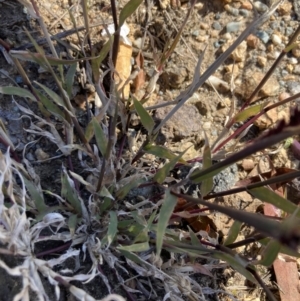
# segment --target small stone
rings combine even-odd
[[[249,171],[253,169],[254,167],[254,163],[252,159],[244,159],[242,162],[241,167],[242,165],[242,167],[245,171]]]
[[[26,155],[26,159],[30,161],[36,161],[32,153],[30,152],[29,151]]]
[[[286,92],[281,92],[283,93],[280,93],[278,97],[279,101],[281,101],[285,99],[290,97],[292,95]]]
[[[201,22],[200,24],[200,28],[206,30],[210,29],[209,28],[209,24],[207,23]]]
[[[246,41],[244,41],[232,52],[231,57],[231,58],[235,60],[235,62],[241,62],[245,60],[246,52],[247,48],[247,44]]]
[[[266,42],[267,44],[270,38],[270,36],[264,31],[258,30],[260,31],[257,31],[255,35],[262,40],[262,42],[266,44]]]
[[[204,122],[203,125],[203,129],[206,130],[210,130],[211,128],[211,122]]]
[[[219,31],[215,30],[212,30],[210,33],[211,37],[214,38],[218,38],[219,36]]]
[[[286,27],[285,30],[285,35],[289,37],[291,34],[292,36],[292,34],[294,31],[292,27]]]
[[[292,49],[292,53],[295,58],[299,58],[300,56],[300,45],[298,44]]]
[[[259,43],[259,41],[258,37],[254,36],[256,35],[250,34],[246,40],[247,41],[247,45],[250,47],[255,49],[255,47],[256,49]]]
[[[37,159],[37,160],[41,161],[45,160],[49,158],[49,154],[45,153],[41,148],[38,148],[37,150],[36,148],[35,155]]]
[[[290,121],[290,112],[289,108],[285,108],[285,109],[279,111],[278,115],[278,119],[281,120],[285,120],[286,123],[289,123]]]
[[[250,96],[253,91],[261,81],[264,77],[264,73],[258,72],[253,72],[248,74],[242,79],[241,84],[236,90],[236,92],[246,99]],[[262,88],[259,94],[258,98],[265,97],[274,96],[279,92],[280,86],[278,82],[275,77],[270,77],[269,79]]]
[[[275,108],[274,108],[258,118],[258,119],[254,121],[254,125],[255,125],[261,130],[267,129],[268,128],[272,125],[276,123],[278,119],[277,109]]]
[[[232,37],[230,33],[225,33],[223,36],[223,38],[227,41],[232,39]]]
[[[286,70],[290,73],[292,73],[294,70],[294,65],[290,64],[287,64],[286,66]]]
[[[268,6],[263,3],[259,1],[255,1],[254,4],[254,6],[258,12],[266,12],[268,10]]]
[[[300,66],[298,65],[297,64],[293,70],[293,73],[299,75],[300,75]]]
[[[272,34],[271,39],[274,45],[279,45],[283,42],[282,41],[281,37],[275,34]]]
[[[224,7],[226,11],[235,16],[237,16],[239,14],[239,10],[227,4],[224,6]]]
[[[242,1],[241,8],[244,9],[249,10],[249,11],[253,9],[251,8],[253,8],[251,3],[248,1]]]
[[[291,57],[287,59],[289,63],[290,64],[294,65],[298,64],[298,60],[296,58],[292,57]]]
[[[249,11],[245,9],[240,9],[239,11],[240,15],[242,15],[244,17],[248,17],[249,15]]]
[[[289,15],[291,13],[292,9],[292,3],[287,1],[284,1],[282,5],[279,6],[277,10],[279,14],[279,15],[283,16],[281,15]]]
[[[262,56],[257,56],[257,64],[261,67],[265,67],[267,63],[267,58]]]
[[[222,28],[222,27],[218,21],[214,21],[212,25],[213,29],[217,30],[221,30]]]
[[[240,29],[243,23],[244,22],[231,22],[227,24],[226,27],[226,32],[229,33],[234,32],[238,32]]]

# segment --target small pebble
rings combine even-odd
[[[234,8],[228,4],[227,3],[224,7],[226,11],[235,16],[237,16],[239,14],[239,10],[235,8]]]
[[[300,75],[300,65],[296,65],[294,69],[293,68],[293,73],[299,75]]]
[[[259,1],[255,1],[254,4],[254,6],[258,12],[266,12],[268,10],[268,6],[263,3]]]
[[[241,6],[242,9],[245,9],[250,11],[251,9],[252,11],[252,7],[253,8],[251,3],[248,1],[242,1]]]
[[[247,45],[250,47],[255,49],[255,47],[256,49],[259,43],[259,41],[258,37],[257,37],[252,34],[250,34],[246,40],[247,41]]]
[[[294,31],[292,27],[286,27],[285,30],[285,35],[288,36],[292,35]]]
[[[300,56],[300,48],[298,44],[297,46],[292,49],[292,53],[295,58],[299,58]]]
[[[242,162],[242,167],[245,171],[249,171],[253,169],[254,167],[254,163],[252,159],[244,159]]]
[[[226,32],[229,33],[234,32],[238,32],[241,27],[243,22],[231,22],[227,24],[226,27]]]
[[[269,24],[270,28],[274,30],[278,28],[279,26],[278,22],[276,21],[271,21]]]
[[[292,57],[291,57],[287,59],[290,64],[294,65],[298,64],[298,60],[296,58]]]
[[[262,40],[262,42],[266,44],[269,41],[270,37],[265,31],[257,31],[255,35]]]
[[[232,39],[232,37],[230,33],[225,33],[223,36],[224,39],[227,40],[227,41]]]
[[[249,11],[245,9],[240,9],[239,11],[240,15],[242,15],[244,17],[248,17],[249,15]]]
[[[214,21],[212,25],[213,29],[217,30],[221,30],[222,28],[222,27],[218,21]]]
[[[281,37],[275,34],[272,34],[271,39],[274,45],[280,45],[282,42]]]
[[[27,160],[32,161],[36,161],[32,153],[30,152],[29,151],[26,155]]]
[[[22,84],[23,82],[23,80],[21,76],[19,75],[18,74],[15,78],[16,83],[18,84]]]
[[[290,97],[292,95],[286,92],[283,92],[279,94],[281,95],[278,96],[279,101],[281,101],[285,99]]]

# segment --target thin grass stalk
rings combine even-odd
[[[263,187],[269,185],[280,183],[287,182],[290,180],[300,177],[300,171],[294,171],[296,172],[291,172],[281,175],[259,182],[240,187],[234,188],[229,190],[211,194],[204,196],[203,197],[204,200],[213,199],[211,198],[221,197],[229,195],[233,195],[241,192],[250,190],[256,188]]]
[[[112,61],[115,68],[116,65],[117,58],[119,47],[120,35],[120,31],[118,23],[117,11],[116,4],[116,0],[111,0],[111,6],[113,18],[114,26],[115,30],[113,43],[112,54]]]
[[[96,190],[98,193],[101,189],[103,184],[104,175],[105,173],[106,163],[109,159],[110,158],[114,143],[115,143],[115,132],[117,124],[118,114],[118,104],[119,100],[117,97],[117,103],[115,109],[115,113],[113,117],[110,117],[109,130],[109,137],[108,141],[107,146],[103,160],[99,177]]]
[[[38,6],[37,5],[35,1],[36,0],[30,0],[33,7],[38,18],[38,21],[40,25],[44,35],[46,39],[52,53],[55,58],[59,58],[53,44],[50,36],[47,29],[42,17],[39,12]]]
[[[221,142],[218,146],[214,148],[212,152],[215,153],[219,150],[226,144],[231,140],[238,136],[248,127],[254,123],[254,121],[264,114],[266,114],[268,111],[285,104],[294,100],[300,97],[300,93],[298,93],[294,95],[281,101],[275,103],[265,108],[258,114],[253,117],[248,121],[244,124],[232,134]]]
[[[271,67],[265,75],[259,84],[255,89],[247,100],[243,105],[240,111],[243,111],[254,99],[264,85],[268,80],[284,57],[290,50],[289,48],[296,42],[298,37],[300,33],[300,24],[298,27],[291,38],[288,44],[282,51]],[[230,122],[229,127],[233,126]]]
[[[81,0],[81,5],[83,10],[84,22],[87,35],[87,38],[91,53],[92,53],[92,45],[90,35],[90,29],[88,13],[87,0]]]

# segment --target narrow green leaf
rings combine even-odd
[[[99,195],[102,197],[106,197],[112,200],[114,200],[114,198],[107,188],[104,186],[103,185],[99,193]]]
[[[78,218],[76,214],[73,214],[69,217],[68,222],[68,226],[72,237],[74,235],[76,227],[78,220]]]
[[[110,245],[114,239],[118,231],[118,220],[117,215],[115,211],[110,211],[110,218],[109,222],[107,236],[108,234],[108,245]]]
[[[212,166],[211,150],[209,144],[208,138],[207,137],[205,133],[205,142],[203,154],[203,165],[202,169],[204,170]],[[200,189],[202,197],[203,196],[205,196],[212,191],[213,185],[213,177],[208,177],[208,178],[202,181]]]
[[[117,248],[121,251],[136,252],[143,252],[149,250],[150,247],[148,242],[142,242],[144,243],[139,243],[133,244],[129,246],[123,246]]]
[[[298,208],[298,206],[297,206],[290,201],[282,197],[270,189],[265,187],[257,187],[259,188],[254,188],[247,191],[256,198],[257,198],[264,202],[269,203],[282,210],[287,213],[293,214]],[[300,218],[300,212],[298,212],[296,216]]]
[[[36,99],[34,95],[32,93],[25,89],[18,87],[10,86],[6,86],[4,87],[0,87],[0,93],[7,95],[13,95],[22,97],[26,97],[32,100],[36,101]]]
[[[188,228],[191,240],[192,245],[197,246],[202,246],[202,245],[198,238],[191,228],[190,227],[189,225]]]
[[[65,79],[65,89],[70,99],[71,99],[73,95],[72,94],[72,89],[74,81],[75,74],[76,72],[77,64],[75,61],[74,64],[71,65],[68,70]]]
[[[215,256],[214,257],[222,260],[227,262],[233,269],[237,271],[247,279],[253,283],[257,284],[257,282],[253,275],[245,268],[249,265],[247,262],[237,255],[234,257],[228,254],[224,253],[217,253],[213,255]]]
[[[128,183],[121,187],[116,193],[116,198],[120,200],[125,198],[124,197],[129,193],[129,191],[132,189],[137,187],[141,184],[145,182],[145,179],[141,178],[142,177],[137,178],[136,176],[133,176]]]
[[[92,122],[94,129],[96,140],[98,147],[103,157],[105,155],[107,147],[107,138],[104,133],[101,126],[100,125],[95,117],[93,117]]]
[[[54,102],[63,107],[64,107],[64,103],[62,98],[57,94],[53,91],[44,85],[39,83],[35,81],[35,85],[36,84],[43,89]]]
[[[169,162],[165,164],[162,168],[158,170],[153,178],[155,181],[161,184],[163,183],[165,179],[168,175],[170,172],[178,162],[180,159],[184,154],[187,150],[186,150],[183,152],[178,156],[173,159]]]
[[[250,117],[254,116],[262,111],[270,102],[268,100],[267,102],[260,104],[255,105],[248,108],[240,112],[235,116],[234,117],[235,122],[242,122],[246,120]]]
[[[96,58],[94,58],[91,60],[92,68],[93,75],[96,83],[98,83],[100,79],[100,66],[101,64],[108,54],[110,50],[112,42],[113,39],[109,39],[103,46],[99,54]]]
[[[35,91],[37,94],[40,100],[43,105],[47,110],[61,121],[62,121],[66,122],[65,117],[65,115],[63,111],[55,104],[44,95],[37,90],[35,88]]]
[[[268,267],[271,266],[277,257],[279,253],[281,248],[281,244],[277,241],[275,240],[271,240],[268,244],[263,253],[262,259],[257,263]]]
[[[62,186],[61,193],[62,196],[65,197],[72,206],[76,212],[80,217],[82,214],[82,210],[81,203],[75,188],[74,185],[73,181],[70,179],[66,172],[67,171],[63,171],[61,179]],[[72,182],[72,186],[71,184]]]
[[[167,226],[168,226],[169,220],[177,203],[177,199],[174,195],[170,194],[170,190],[168,189],[165,194],[164,201],[161,207],[157,226],[156,241],[156,247],[157,255],[159,256],[161,252],[164,237]]]
[[[121,27],[124,23],[127,18],[133,14],[138,7],[143,1],[144,0],[130,0],[123,8],[120,13],[119,22],[119,27]]]
[[[234,242],[235,242],[236,238],[237,238],[241,228],[242,224],[242,223],[236,220],[235,220],[231,227],[229,231],[226,239],[225,240],[223,245],[228,245]]]
[[[143,266],[145,264],[149,266],[149,267],[151,266],[148,262],[144,261],[138,256],[130,251],[126,250],[122,247],[118,247],[118,249],[123,256],[132,261],[138,264]]]
[[[43,214],[47,212],[48,208],[48,206],[46,206],[43,195],[43,193],[37,190],[33,183],[24,176],[23,178],[26,186],[31,196],[34,201],[36,208],[40,214]]]
[[[141,105],[139,101],[133,97],[133,100],[135,108],[141,120],[141,122],[144,127],[148,132],[150,135],[152,132],[155,124],[152,118],[142,105]]]
[[[177,156],[177,155],[165,147],[163,146],[149,144],[144,147],[144,151],[147,153],[154,155],[159,158],[167,159],[171,160],[178,157]],[[179,162],[185,164],[187,164],[186,160],[180,159]]]

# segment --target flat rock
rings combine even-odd
[[[192,105],[184,105],[174,114],[170,120],[169,119],[163,128],[162,128],[161,132],[167,140],[171,139],[172,140],[180,140],[199,133],[202,132],[200,121],[201,121],[201,116],[196,107]],[[174,106],[170,106],[158,109],[157,108],[155,115],[155,119],[162,120],[165,118],[168,113],[172,110]]]

